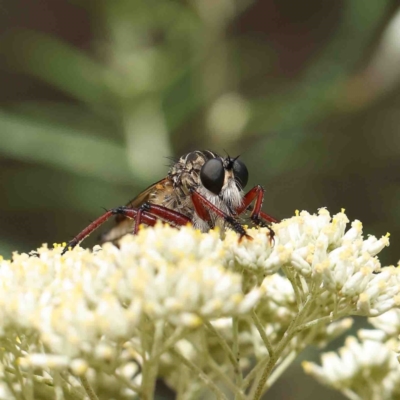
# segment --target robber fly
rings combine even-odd
[[[250,211],[250,218],[255,225],[267,227],[270,231],[270,236],[272,240],[275,232],[268,226],[278,220],[261,211],[264,194],[264,190],[259,184],[245,194],[243,190],[248,180],[248,171],[246,165],[238,158],[222,157],[210,151],[193,151],[183,156],[171,168],[167,176],[149,187],[126,205],[111,209],[94,221],[67,244],[62,253],[78,244],[112,216],[116,216],[116,226],[102,236],[102,242],[115,241],[128,233],[137,233],[141,223],[153,227],[159,219],[177,228],[189,224],[204,232],[216,227],[224,228],[229,227],[238,233],[241,237],[249,237],[244,227],[239,221],[239,217],[247,211]]]

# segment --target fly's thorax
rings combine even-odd
[[[155,185],[153,190],[149,195],[149,202],[160,205],[167,206],[168,206],[168,201],[172,196],[174,192],[173,184],[170,180],[166,180],[162,185]]]
[[[189,195],[191,189],[196,189],[200,183],[200,179],[199,175],[202,167],[206,161],[208,159],[215,155],[210,152],[194,151],[183,156],[172,166],[169,172],[169,176],[172,181],[175,188],[181,190],[185,195]]]

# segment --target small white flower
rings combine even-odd
[[[283,265],[288,261],[290,253],[286,252],[284,246],[274,246],[268,228],[253,228],[246,231],[251,238],[242,238],[239,243],[237,234],[232,231],[228,231],[223,242],[223,248],[226,253],[226,265],[235,270],[241,271],[245,270],[256,274],[259,273],[262,275],[273,274]]]
[[[360,398],[369,398],[370,393],[379,393],[379,399],[386,400],[392,399],[400,381],[400,368],[396,359],[396,355],[385,344],[375,340],[365,340],[359,343],[353,336],[346,340],[345,346],[339,350],[339,354],[331,352],[323,354],[321,366],[308,362],[304,362],[303,365],[305,372],[313,376],[322,383],[342,391],[355,394]]]
[[[385,332],[377,329],[360,329],[357,333],[357,334],[360,339],[364,341],[369,340],[381,342],[385,342],[386,337]]]
[[[382,314],[377,317],[369,318],[368,321],[377,329],[385,333],[388,338],[397,338],[400,333],[400,311],[397,307]]]
[[[70,363],[70,359],[67,356],[46,354],[33,353],[28,355],[25,357],[18,360],[19,365],[23,368],[34,367],[49,368],[57,370],[62,370],[68,367]]]
[[[70,362],[69,367],[74,375],[79,376],[85,375],[88,369],[88,364],[86,360],[82,359],[75,359]]]
[[[115,348],[111,345],[109,343],[101,342],[95,347],[94,352],[94,356],[99,360],[109,362],[114,359],[116,355]]]
[[[400,304],[399,292],[400,288],[399,282],[400,276],[400,270],[392,266],[393,267],[386,267],[378,274],[373,275],[368,282],[364,291],[360,294],[357,306],[359,310],[363,311],[366,315],[373,316],[377,316]]]

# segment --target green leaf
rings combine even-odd
[[[72,130],[65,126],[50,124],[38,123],[34,120],[1,112],[0,117],[0,154],[25,161],[31,161],[69,171],[80,175],[93,177],[102,180],[118,183],[127,184],[134,179],[141,181],[139,176],[135,177],[129,166],[124,145],[103,138],[92,136],[83,131]]]
[[[33,75],[80,101],[92,104],[111,104],[110,94],[105,85],[105,79],[109,71],[87,55],[76,48],[56,39],[36,32],[24,30],[20,30],[8,35],[2,39],[1,45],[3,53],[7,54],[7,63],[10,70],[16,70]]]

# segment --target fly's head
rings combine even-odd
[[[234,209],[241,205],[243,193],[242,191],[248,181],[248,171],[246,165],[237,157],[232,159],[230,156],[222,157],[212,154],[215,156],[206,160],[201,168],[199,176],[201,186],[208,191],[212,195],[216,196],[231,209]]]
[[[169,173],[169,177],[171,178],[175,191],[182,199],[190,197],[190,191],[194,189],[211,202],[226,211],[232,211],[242,204],[243,189],[246,185],[248,180],[248,171],[246,165],[237,157],[232,159],[230,156],[222,157],[210,151],[193,151],[181,157],[172,167]]]

